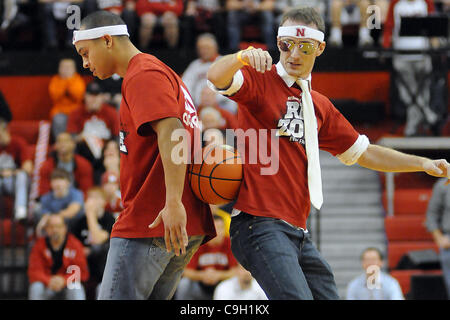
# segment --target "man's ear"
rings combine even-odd
[[[318,52],[316,56],[318,57],[319,56],[324,52],[326,46],[326,42],[324,41],[322,42],[321,42],[318,48],[319,51]]]
[[[113,40],[112,36],[108,35],[105,35],[101,38],[103,39],[105,44],[108,49],[110,49],[111,48],[113,44]]]

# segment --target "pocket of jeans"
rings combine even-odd
[[[152,238],[152,242],[151,245],[159,248],[163,250],[167,250],[166,249],[165,241],[163,237],[154,237],[156,238]]]

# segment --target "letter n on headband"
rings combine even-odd
[[[299,37],[305,37],[305,29],[303,28],[297,28],[297,31],[296,36]]]

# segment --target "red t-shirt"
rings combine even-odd
[[[249,67],[241,68],[244,78],[243,86],[230,98],[238,103],[238,127],[244,130],[256,129],[257,143],[249,143],[249,138],[245,144],[245,155],[243,169],[244,178],[234,208],[258,216],[263,216],[281,219],[299,227],[306,229],[306,222],[310,209],[310,203],[307,179],[307,159],[304,143],[303,119],[301,111],[301,90],[294,87],[288,87],[282,78],[278,74],[275,65],[270,71],[262,74]],[[318,124],[319,148],[335,155],[341,154],[354,144],[359,135],[351,125],[326,97],[315,91],[311,92]],[[264,165],[264,161],[271,160],[266,158],[261,160],[261,154],[257,148],[266,147],[267,155],[271,157],[271,132],[266,129],[273,130],[275,140],[279,143],[278,154],[274,151],[274,162],[279,159],[278,173],[262,175],[261,168],[269,168],[271,163]],[[258,134],[260,129],[265,129],[267,134],[265,140],[264,135]],[[249,155],[258,155],[258,161],[253,161]]]
[[[6,146],[0,146],[0,169],[19,169],[23,164],[26,160],[32,160],[32,156],[27,149],[27,143],[22,137],[18,136],[11,136],[10,143]]]
[[[194,147],[194,130],[200,130],[194,124],[197,117],[195,108],[185,86],[177,74],[154,56],[140,53],[131,59],[122,85],[122,93],[123,97],[120,109],[120,187],[124,209],[120,214],[113,228],[111,236],[129,238],[154,237],[164,237],[164,229],[162,223],[154,229],[149,229],[148,225],[153,222],[166,203],[164,170],[158,147],[157,135],[148,123],[165,118],[172,117],[179,118],[190,135],[192,148]],[[196,198],[186,178],[182,200],[187,213],[187,229],[188,235],[202,235],[215,236],[215,230],[213,220],[209,206]],[[146,132],[142,132],[145,124]]]
[[[117,111],[110,105],[105,104],[96,112],[88,112],[84,105],[73,111],[68,117],[67,132],[74,134],[79,134],[84,131],[105,140],[118,136],[119,126],[119,116]]]
[[[198,270],[204,270],[211,267],[217,270],[228,270],[236,266],[237,266],[237,262],[232,253],[231,248],[231,242],[229,237],[225,237],[223,242],[219,245],[212,245],[208,243],[200,247],[194,255],[187,266],[187,268]]]

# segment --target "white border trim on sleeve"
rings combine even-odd
[[[241,70],[239,70],[234,74],[232,83],[229,88],[225,89],[226,90],[221,90],[215,87],[214,84],[207,80],[207,83],[209,87],[210,88],[216,92],[225,96],[231,96],[239,91],[243,84],[244,80],[244,78]]]
[[[359,158],[367,149],[370,143],[369,139],[364,135],[359,135],[357,139],[353,145],[343,153],[336,156],[344,164],[349,166],[355,164]]]

